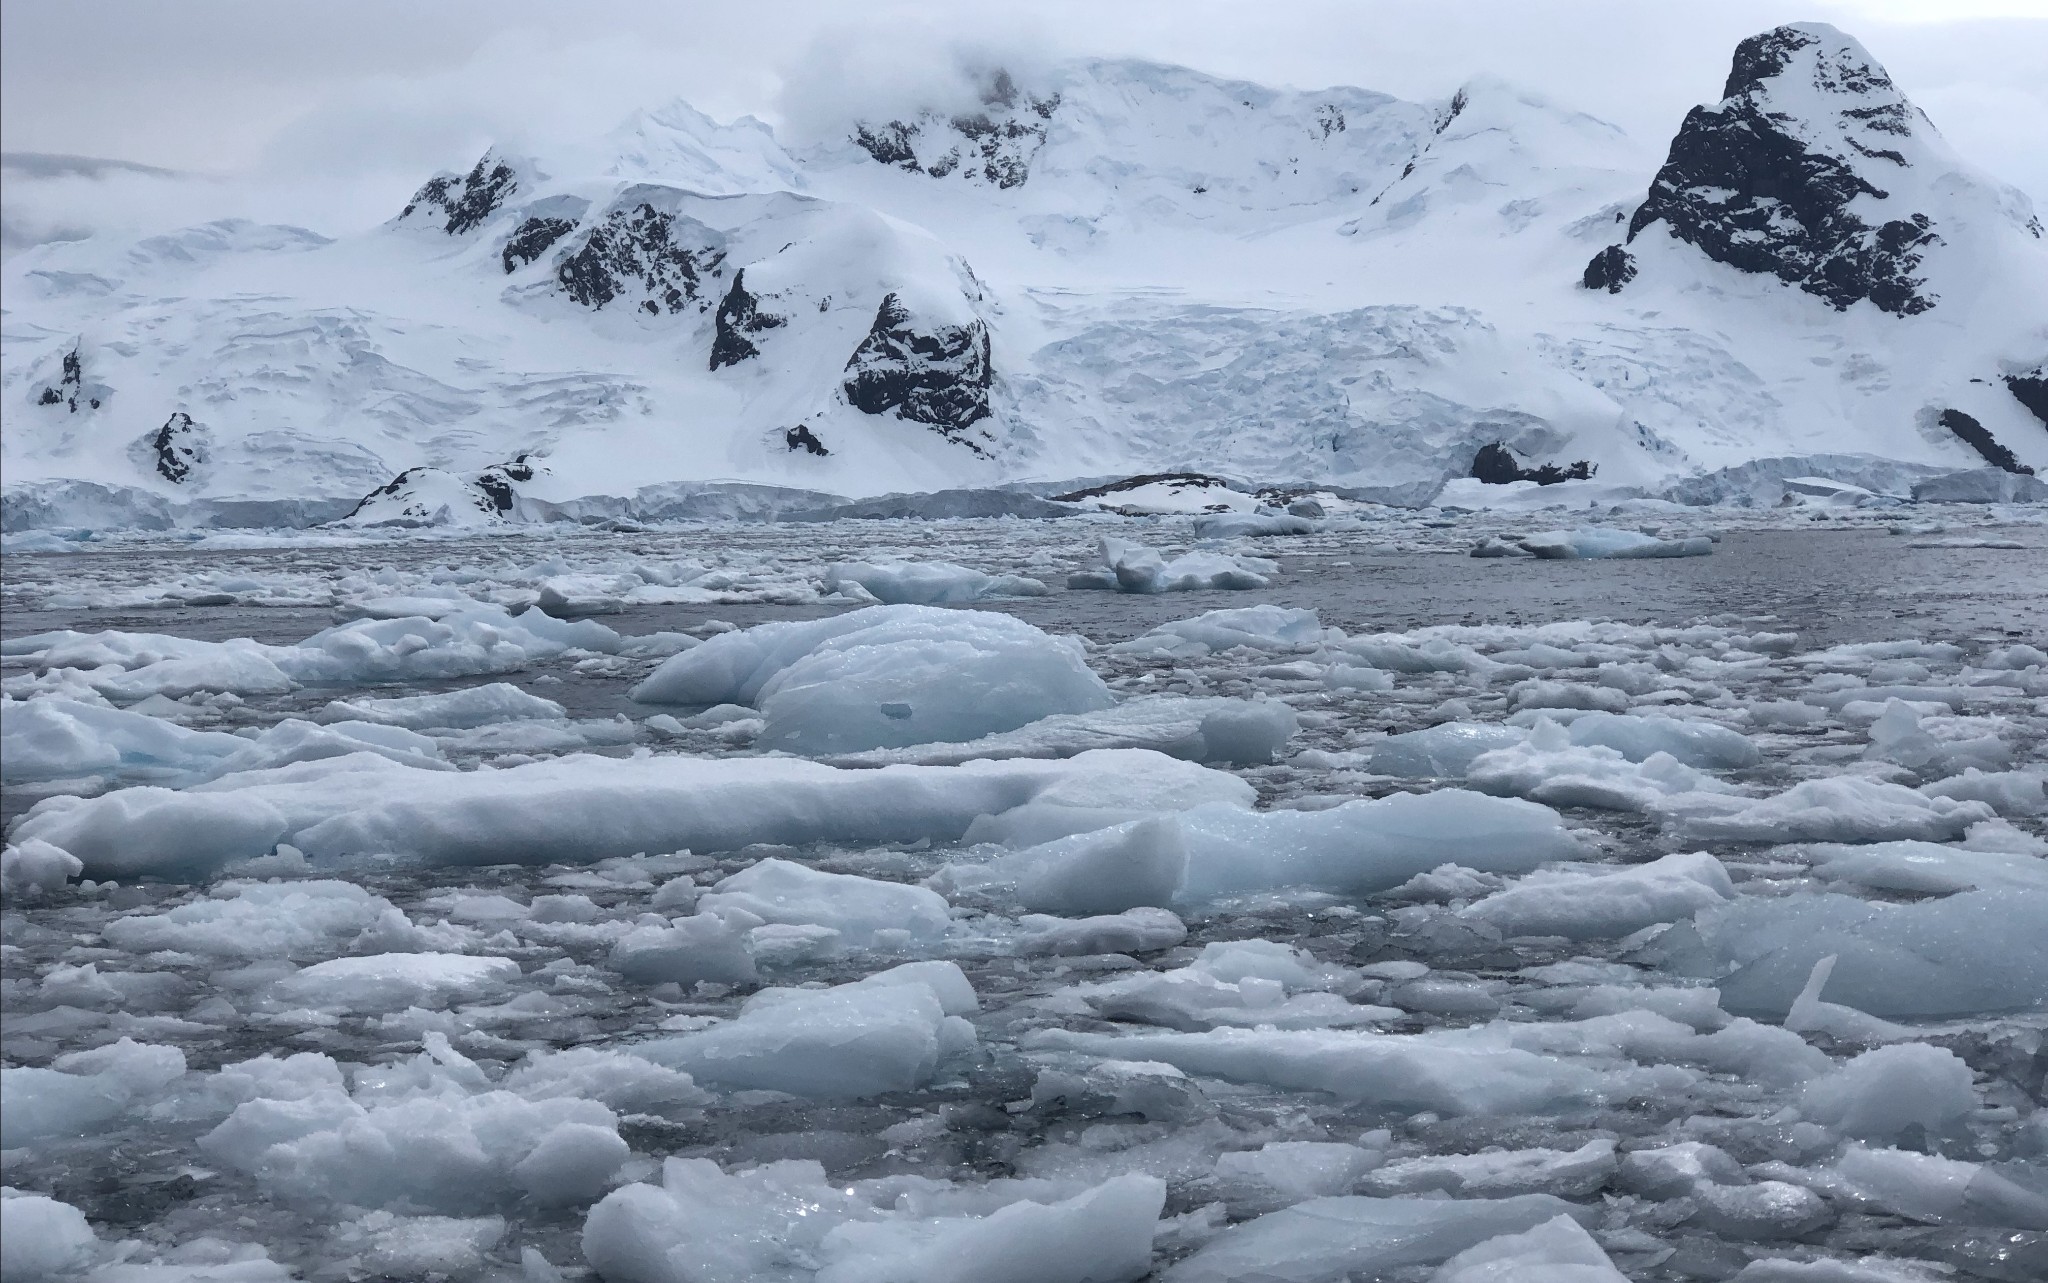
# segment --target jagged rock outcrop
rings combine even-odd
[[[1470,472],[1471,477],[1487,484],[1508,484],[1519,481],[1533,481],[1540,485],[1551,485],[1570,480],[1588,480],[1597,472],[1597,466],[1586,460],[1578,460],[1568,465],[1544,464],[1531,467],[1522,463],[1505,444],[1497,442],[1482,447],[1475,456]]]
[[[514,231],[501,251],[501,261],[507,275],[532,263],[575,227],[575,220],[565,218],[536,216],[525,219]]]
[[[2036,366],[2033,370],[2007,374],[2002,380],[2012,394],[2044,427],[2048,429],[2048,363]]]
[[[34,398],[38,406],[62,406],[70,413],[78,413],[82,404],[92,410],[101,406],[101,397],[85,383],[81,350],[77,344],[61,358],[59,378],[53,383],[45,383]]]
[[[398,222],[417,219],[430,224],[437,221],[448,235],[460,236],[474,230],[494,215],[519,188],[519,173],[494,150],[486,152],[466,175],[442,174],[428,180],[401,211]]]
[[[744,287],[745,269],[735,272],[732,284],[715,313],[715,330],[709,365],[713,371],[759,355],[759,349],[750,337],[786,325],[787,318],[763,309],[759,298]]]
[[[987,326],[977,318],[962,324],[918,324],[897,293],[884,296],[869,333],[847,363],[842,388],[848,403],[873,416],[894,411],[899,417],[931,426],[942,435],[980,452],[982,448],[965,434],[972,425],[989,417],[993,371]]]
[[[362,526],[406,526],[491,525],[503,522],[514,508],[517,497],[514,484],[532,480],[537,470],[523,453],[507,463],[492,466],[468,477],[441,468],[423,467],[408,469],[363,497],[339,523]]]
[[[1915,175],[1915,159],[1939,136],[1858,42],[1825,24],[1796,24],[1753,36],[1738,45],[1721,102],[1689,111],[1626,234],[1629,244],[1655,225],[1713,259],[1748,273],[1770,274],[1843,310],[1862,300],[1895,315],[1919,314],[1938,303],[1922,270],[1926,251],[1943,242],[1931,211],[1913,205],[1937,174]],[[1615,291],[1627,284],[1627,257],[1610,246],[1586,268],[1585,285]]]
[[[161,427],[144,438],[140,444],[142,457],[164,479],[174,484],[183,484],[206,459],[207,451],[203,432],[188,413],[180,411],[173,413]]]
[[[2019,462],[2011,450],[1996,440],[1995,436],[1975,417],[1959,410],[1947,409],[1939,415],[1938,424],[1969,446],[1988,463],[2009,473],[2033,475],[2034,469]]]
[[[1620,245],[1612,245],[1596,254],[1584,271],[1581,284],[1585,288],[1617,293],[1637,276],[1638,269],[1632,255]]]
[[[787,431],[784,435],[785,444],[790,451],[802,450],[819,457],[829,456],[831,452],[806,424],[800,424]]]
[[[1020,187],[1029,177],[1031,160],[1046,141],[1048,123],[1061,103],[1057,92],[1041,98],[1022,92],[1007,71],[997,70],[987,77],[981,89],[982,110],[947,117],[928,111],[908,120],[857,124],[852,141],[876,161],[940,179],[954,174],[1001,188]],[[1325,133],[1344,128],[1341,114],[1325,126]]]
[[[641,184],[623,191],[556,266],[555,277],[562,291],[581,305],[598,310],[616,301],[626,301],[651,315],[678,314],[692,308],[701,311],[708,307],[706,284],[720,275],[725,256],[723,234],[676,211],[684,193],[672,188]]]

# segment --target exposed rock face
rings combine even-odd
[[[422,186],[399,215],[401,221],[417,217],[429,221],[438,220],[449,235],[463,235],[482,225],[515,193],[519,185],[517,171],[493,151],[486,153],[466,175],[437,175]]]
[[[61,358],[60,376],[55,383],[43,385],[36,398],[36,404],[43,406],[64,406],[69,413],[78,413],[82,403],[92,410],[101,406],[101,398],[85,386],[80,348],[76,345]]]
[[[501,261],[507,274],[532,263],[575,227],[575,219],[536,216],[525,219],[515,230],[501,251]]]
[[[955,174],[1001,188],[1019,187],[1028,179],[1031,161],[1046,139],[1047,125],[1061,102],[1057,93],[1041,98],[1022,93],[1008,72],[996,70],[980,91],[984,110],[947,117],[926,111],[909,121],[892,120],[883,124],[860,123],[852,140],[878,162],[939,178]],[[1325,134],[1344,128],[1341,115],[1325,126]]]
[[[785,433],[785,444],[790,451],[804,450],[816,456],[828,456],[831,452],[807,425],[800,424]]]
[[[992,414],[989,403],[993,377],[988,330],[979,319],[960,325],[918,326],[897,293],[884,296],[870,331],[848,362],[842,388],[849,403],[868,414],[878,415],[894,411],[899,417],[933,426],[940,434],[981,452],[981,447],[965,435],[967,428]]]
[[[700,312],[706,308],[706,281],[717,276],[725,260],[724,239],[717,231],[665,207],[681,194],[670,188],[643,186],[626,189],[557,266],[555,276],[562,290],[581,305],[597,310],[616,300],[627,300],[648,314],[679,314],[694,306]]]
[[[1753,36],[1738,45],[1721,103],[1689,111],[1627,232],[1630,243],[1655,223],[1715,260],[1746,272],[1773,275],[1843,310],[1865,299],[1892,315],[1911,315],[1937,304],[1920,269],[1926,250],[1941,243],[1931,216],[1891,192],[1916,186],[1907,144],[1933,129],[1859,43],[1822,24],[1801,24]],[[1586,286],[1617,291],[1628,281],[1612,246],[1586,268]]]
[[[342,521],[347,524],[412,526],[497,524],[516,506],[515,483],[533,480],[536,470],[524,453],[507,463],[494,465],[468,478],[440,468],[424,467],[409,469],[362,498]]]
[[[759,349],[749,336],[784,326],[788,318],[762,309],[759,298],[746,290],[743,283],[745,273],[743,269],[735,273],[731,287],[722,300],[715,316],[715,333],[708,368],[716,370],[759,355]]]
[[[1583,459],[1566,466],[1547,464],[1531,467],[1524,465],[1504,444],[1496,442],[1482,447],[1475,456],[1470,474],[1475,479],[1488,484],[1507,484],[1519,481],[1533,481],[1541,485],[1550,485],[1565,481],[1591,479],[1598,467]]]
[[[2044,427],[2048,427],[2048,363],[2027,371],[2006,375],[2003,381],[2012,394]]]
[[[162,427],[144,439],[147,456],[160,476],[173,483],[183,483],[205,459],[204,441],[191,416],[180,410],[172,414]]]
[[[1617,293],[1636,276],[1638,270],[1632,255],[1620,245],[1613,245],[1603,250],[1588,263],[1582,278],[1582,287],[1589,289],[1602,289],[1610,293]]]
[[[2020,463],[2009,449],[1997,441],[1991,432],[1975,417],[1954,409],[1946,409],[1939,415],[1939,424],[1973,449],[1990,464],[2009,473],[2033,475],[2034,469]]]

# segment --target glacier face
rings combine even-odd
[[[1431,105],[1355,89],[1283,91],[1130,60],[1079,60],[1022,79],[990,71],[972,107],[848,121],[836,140],[795,147],[751,117],[723,126],[680,102],[644,112],[569,156],[520,156],[501,150],[427,181],[389,224],[336,237],[231,219],[123,245],[93,240],[38,246],[8,258],[0,383],[9,489],[88,481],[151,508],[268,500],[422,520],[499,521],[512,507],[496,490],[555,504],[679,482],[738,481],[857,496],[1173,470],[1342,485],[1416,503],[1485,460],[1650,488],[1764,458],[1859,455],[1954,468],[2048,469],[2048,442],[2030,405],[2048,332],[2048,246],[2024,196],[1970,169],[1853,38],[1803,23],[1743,41],[1720,102],[1689,113],[1662,159],[1605,123],[1488,78]]]

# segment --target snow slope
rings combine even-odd
[[[1487,451],[1494,469],[1589,466],[1602,481],[1657,490],[1689,476],[1774,459],[1792,475],[1827,474],[1810,456],[1873,456],[1936,468],[2048,469],[2048,426],[2025,401],[2048,343],[2048,248],[2025,197],[1966,165],[1853,38],[1805,23],[1743,41],[1721,101],[1688,114],[1664,156],[1599,121],[1490,78],[1470,82],[1441,103],[1412,103],[1358,89],[1277,90],[1144,62],[1084,59],[1020,81],[989,71],[974,105],[847,123],[835,140],[794,148],[752,117],[724,126],[675,101],[557,156],[490,154],[430,180],[388,224],[337,236],[230,219],[126,244],[94,239],[33,247],[0,268],[0,387],[9,506],[35,519],[103,524],[148,510],[192,522],[502,522],[551,504],[681,482],[740,481],[852,496],[1177,470],[1347,486],[1397,502],[1423,503]]]

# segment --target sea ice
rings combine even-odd
[[[1561,1215],[1527,1231],[1495,1237],[1463,1251],[1442,1264],[1428,1283],[1626,1283],[1626,1279],[1591,1235],[1569,1216]]]
[[[1669,854],[1646,864],[1596,872],[1539,871],[1466,907],[1460,914],[1495,926],[1506,936],[1560,936],[1579,940],[1620,938],[1650,925],[1689,917],[1698,910],[1733,900],[1736,892],[1722,864],[1707,852]]]
[[[1798,1101],[1803,1117],[1859,1140],[1891,1141],[1914,1125],[1935,1136],[1954,1130],[1978,1105],[1970,1067],[1950,1050],[1921,1043],[1902,1043],[1873,1049],[1851,1059],[1837,1071],[1807,1083]]]
[[[1049,590],[1043,582],[1017,575],[993,576],[951,563],[939,562],[839,563],[829,567],[823,578],[826,590],[844,592],[850,584],[876,603],[932,605],[969,603],[991,597],[1033,597],[1046,595]]]
[[[946,899],[926,888],[819,870],[785,860],[769,857],[717,883],[697,902],[699,913],[731,918],[741,915],[762,922],[824,926],[836,931],[847,947],[875,948],[881,933],[895,933],[906,942],[928,943],[944,937],[951,923]]]
[[[1354,1196],[1311,1199],[1228,1228],[1202,1249],[1164,1271],[1164,1283],[1235,1283],[1249,1279],[1273,1279],[1293,1283],[1339,1283],[1364,1271],[1385,1272],[1403,1267],[1436,1264],[1501,1235],[1523,1233],[1574,1210],[1568,1202],[1536,1193],[1503,1199],[1390,1199]]]
[[[1188,619],[1163,624],[1139,636],[1109,647],[1112,652],[1137,656],[1196,658],[1241,647],[1261,652],[1288,652],[1312,649],[1322,641],[1324,631],[1315,611],[1262,604],[1249,607],[1219,609]]]
[[[1191,551],[1169,561],[1152,548],[1105,536],[1098,547],[1102,569],[1077,572],[1068,577],[1068,589],[1103,589],[1140,594],[1217,589],[1249,590],[1267,587],[1278,563],[1261,558],[1232,556],[1199,550]]]
[[[1603,746],[1575,747],[1570,728],[1540,718],[1526,741],[1478,755],[1467,766],[1464,777],[1474,788],[1493,794],[1524,797],[1550,805],[1591,807],[1627,811],[1653,811],[1669,797],[1732,791],[1730,787],[1658,750],[1639,763],[1629,761],[1620,750]]]
[[[1754,842],[1873,842],[1902,839],[1941,842],[1961,837],[1972,824],[1995,817],[1989,803],[1927,796],[1912,789],[1859,776],[1834,776],[1804,781],[1770,798],[1752,799],[1695,794],[1677,799],[1667,810],[1666,824],[1683,840]]]
[[[1539,558],[1561,559],[1658,558],[1703,556],[1713,553],[1713,543],[1706,536],[1693,536],[1667,540],[1633,531],[1593,526],[1566,530],[1541,532],[1521,537],[1515,541],[1521,548]]]
[[[391,1011],[417,1005],[435,1007],[478,996],[519,977],[519,965],[509,958],[425,952],[421,953],[392,953],[334,958],[307,967],[277,982],[273,989],[278,998],[293,1005],[329,1010],[364,1011]]]
[[[350,721],[374,723],[417,731],[433,729],[465,730],[522,719],[559,719],[567,716],[562,705],[530,694],[509,683],[496,682],[438,694],[381,698],[360,697],[330,702],[315,718],[322,722]]]
[[[0,1187],[0,1274],[11,1283],[52,1283],[89,1265],[99,1246],[98,1239],[81,1211],[67,1203],[11,1187]]]

